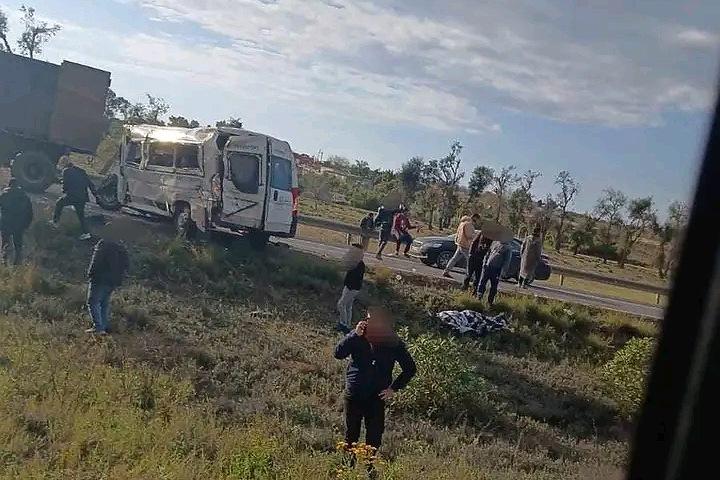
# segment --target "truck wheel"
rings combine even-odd
[[[55,167],[46,154],[38,151],[30,151],[17,154],[13,160],[11,166],[12,175],[16,178],[21,188],[29,192],[38,193],[42,193],[54,183],[57,179]]]
[[[195,232],[195,226],[191,218],[190,206],[184,204],[176,205],[174,216],[174,222],[176,234],[179,237],[185,239],[192,239]]]

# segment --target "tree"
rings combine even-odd
[[[423,185],[426,175],[427,165],[422,157],[415,156],[402,164],[398,174],[405,199],[409,202],[413,202],[416,196]]]
[[[493,179],[494,173],[492,168],[485,166],[478,166],[474,168],[470,178],[468,186],[470,199],[478,198],[490,185]]]
[[[538,200],[536,204],[538,208],[534,214],[534,221],[543,235],[543,237],[550,228],[552,221],[553,213],[557,207],[555,200],[548,193],[544,200]]]
[[[243,128],[243,124],[240,118],[233,117],[229,117],[229,118],[225,120],[217,121],[215,125],[217,127],[229,127],[241,129]]]
[[[330,186],[329,178],[325,175],[312,173],[303,173],[300,178],[300,185],[301,191],[304,196],[306,195],[314,200],[314,206],[316,211],[318,210],[320,201],[327,201],[331,199]]]
[[[581,224],[574,227],[570,235],[571,248],[573,255],[577,255],[581,249],[590,249],[593,247],[597,222],[593,217],[588,214],[584,214],[584,220]]]
[[[623,240],[619,254],[618,266],[623,269],[632,250],[636,243],[643,234],[657,225],[657,215],[653,205],[653,201],[652,197],[645,197],[631,200],[628,204],[627,209],[627,220],[622,228],[623,232]]]
[[[450,147],[450,152],[444,158],[431,160],[428,164],[428,170],[429,176],[440,188],[442,192],[441,212],[439,228],[444,228],[449,225],[450,220],[457,208],[458,202],[457,194],[460,182],[465,174],[460,168],[461,162],[461,154],[463,147],[458,141],[454,141]]]
[[[620,229],[623,223],[622,212],[628,201],[627,197],[623,192],[613,189],[603,190],[603,196],[599,198],[594,209],[594,216],[598,223],[598,233],[602,251],[607,253],[602,253],[603,263],[607,263],[608,257],[607,252],[616,244],[615,237],[615,232]],[[600,227],[600,222],[604,223]]]
[[[493,192],[497,197],[497,208],[495,217],[495,221],[499,223],[509,189],[519,181],[519,177],[514,172],[516,168],[513,164],[512,166],[503,167],[501,171],[492,177],[491,187]]]
[[[3,41],[0,45],[0,51],[6,51],[12,53],[12,49],[8,40],[8,19],[5,13],[0,9],[0,41]]]
[[[179,116],[170,116],[168,120],[168,126],[188,128],[195,128],[199,127],[199,121],[195,120],[188,121],[185,117]]]
[[[419,207],[419,213],[424,218],[429,230],[432,230],[436,212],[443,199],[443,190],[437,183],[431,183],[421,190],[417,196],[417,203]]]
[[[42,46],[46,43],[60,31],[62,27],[58,24],[51,25],[44,21],[38,20],[35,16],[35,9],[32,7],[27,7],[23,4],[20,9],[23,14],[23,23],[24,29],[17,43],[19,50],[23,55],[27,55],[31,59],[42,53]]]
[[[687,205],[683,202],[674,201],[668,208],[668,216],[666,221],[662,224],[655,227],[655,233],[658,237],[659,242],[656,263],[659,278],[663,279],[667,278],[668,274],[673,269],[678,258],[679,248],[681,237],[688,220],[689,210]]]
[[[507,201],[508,215],[509,226],[521,236],[521,230],[529,224],[529,216],[532,215],[533,200],[531,190],[535,180],[541,176],[540,173],[532,170],[528,170],[516,179],[520,184],[518,188],[509,194]]]
[[[128,121],[128,114],[133,104],[123,97],[117,95],[112,89],[109,89],[106,98],[105,116],[109,118],[118,118],[120,115],[124,121]]]
[[[555,245],[555,249],[558,253],[563,243],[563,238],[564,228],[569,206],[571,205],[580,189],[579,183],[575,181],[568,171],[563,170],[557,174],[554,184],[560,187],[560,192],[556,195],[557,201],[560,211],[560,215],[556,232]]]
[[[164,123],[161,119],[169,110],[169,105],[165,101],[165,100],[159,97],[155,97],[149,94],[146,94],[147,100],[146,113],[145,115],[147,124],[164,125]]]

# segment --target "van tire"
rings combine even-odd
[[[196,231],[196,227],[191,217],[191,211],[189,205],[181,203],[175,206],[173,218],[175,228],[176,236],[180,238],[188,240],[194,238]]]
[[[18,154],[14,157],[11,163],[11,170],[12,174],[17,180],[22,189],[32,193],[42,193],[54,183],[57,181],[56,169],[49,156],[41,151],[26,151]]]
[[[265,232],[255,230],[247,233],[248,240],[252,248],[256,250],[264,250],[269,242],[270,235]]]

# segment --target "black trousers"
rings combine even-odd
[[[2,231],[0,234],[0,259],[3,264],[7,264],[7,255],[10,244],[12,243],[14,250],[14,264],[19,265],[22,260],[23,241],[24,231]]]
[[[478,260],[474,260],[471,258],[468,263],[467,272],[463,284],[463,288],[467,289],[472,280],[473,286],[473,293],[476,292],[479,284],[482,273],[482,259]]]
[[[366,433],[366,444],[376,448],[380,447],[385,424],[385,402],[378,395],[364,396],[353,395],[346,392],[345,399],[346,443],[350,445],[359,441],[360,436],[361,426],[364,420]]]
[[[82,232],[84,233],[88,233],[85,218],[85,207],[86,201],[78,200],[69,197],[66,195],[62,195],[57,201],[55,207],[53,218],[54,222],[58,222],[64,208],[68,206],[72,206],[78,218]]]

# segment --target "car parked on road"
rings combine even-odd
[[[429,266],[434,266],[440,269],[444,269],[453,255],[456,249],[455,240],[455,235],[448,236],[424,237],[414,240],[409,253],[412,257],[420,260],[425,264]],[[515,238],[511,240],[512,256],[509,268],[503,274],[503,279],[507,280],[511,279],[518,280],[520,267],[520,251],[522,244],[522,240]],[[552,269],[549,263],[549,259],[544,253],[536,269],[535,280],[547,280],[551,276]],[[466,267],[465,260],[461,259],[455,267],[463,269]]]

